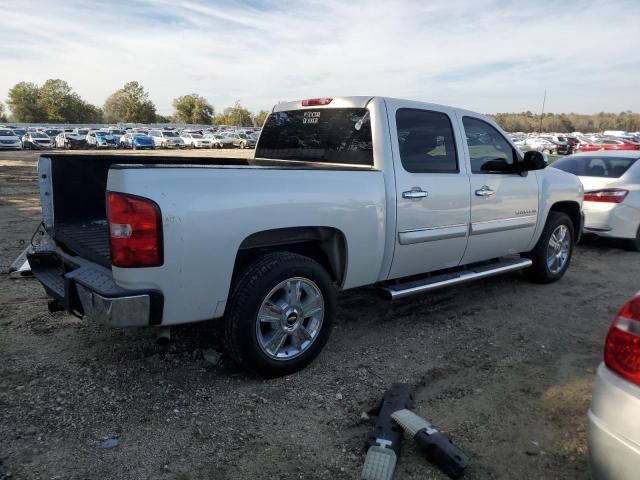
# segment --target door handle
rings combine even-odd
[[[406,199],[419,199],[424,198],[428,196],[428,192],[423,190],[419,187],[413,187],[410,191],[406,191],[402,193],[402,197]]]
[[[478,196],[485,198],[489,198],[495,194],[495,191],[493,190],[489,187],[485,185],[480,188],[481,189],[475,190],[475,195]]]

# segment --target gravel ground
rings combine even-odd
[[[34,170],[37,155],[27,152],[0,154],[0,479],[352,479],[359,478],[368,426],[363,417],[392,382],[409,382],[417,385],[417,411],[447,432],[475,458],[466,479],[521,478],[588,479],[585,427],[592,382],[608,325],[616,310],[638,289],[639,256],[602,241],[579,246],[569,272],[560,283],[545,286],[529,284],[518,273],[389,304],[379,298],[373,289],[360,289],[339,295],[336,329],[320,358],[302,373],[267,381],[244,374],[222,353],[220,325],[210,322],[175,328],[170,346],[158,347],[152,329],[120,330],[103,328],[64,313],[48,314],[44,291],[34,279],[9,280],[6,275],[9,265],[24,247],[38,223],[39,207]],[[397,469],[396,479],[444,478],[406,441]],[[105,449],[105,439],[118,446]],[[213,154],[249,154],[224,151]]]

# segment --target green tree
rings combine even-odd
[[[234,106],[225,108],[222,114],[215,115],[214,123],[218,125],[250,126],[254,125],[253,117],[247,108],[242,107],[240,103],[236,102]]]
[[[0,122],[7,122],[8,120],[6,113],[4,104],[1,101],[0,104]]]
[[[255,125],[261,127],[262,127],[264,123],[270,112],[261,109],[255,117]]]
[[[175,110],[173,117],[179,123],[205,125],[203,124],[211,124],[214,117],[214,109],[212,105],[208,103],[204,97],[194,93],[195,94],[184,95],[173,100],[173,106]]]
[[[103,110],[91,104],[82,101],[81,105],[79,105],[79,116],[77,122],[80,123],[103,123],[104,120],[103,115]]]
[[[39,89],[37,84],[28,82],[20,82],[9,90],[7,104],[11,111],[15,121],[29,123],[46,121],[46,114],[42,109],[39,103]]]
[[[59,79],[48,79],[38,90],[38,104],[45,115],[48,121],[57,122],[73,122],[77,114],[76,110],[81,100],[78,95],[74,93],[68,83]]]
[[[504,130],[511,132],[538,132],[536,131],[566,133],[575,131],[586,132],[600,132],[606,130],[623,130],[631,132],[640,131],[640,114],[628,111],[617,113],[602,112],[590,115],[586,114],[566,113],[557,114],[548,113],[541,117],[530,112],[516,113],[499,113],[492,116],[497,123],[501,125]]]
[[[104,118],[108,122],[154,123],[156,115],[156,108],[142,85],[135,81],[132,81],[127,83],[120,89],[113,93],[106,101],[104,107]]]
[[[99,122],[102,118],[101,110],[85,101],[64,81],[60,79],[49,79],[41,87],[34,83],[22,82],[16,85],[10,90],[8,103],[12,111],[16,121],[25,122],[51,122],[62,123]]]
[[[161,124],[172,123],[172,117],[168,116],[164,116],[159,114],[156,114],[155,121],[155,123]]]
[[[48,79],[39,89],[38,102],[41,109],[45,112],[47,121],[52,122],[65,122],[70,123],[91,122],[100,121],[102,115],[99,109],[83,100],[78,94],[74,92],[67,82],[59,79]]]

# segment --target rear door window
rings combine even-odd
[[[401,162],[405,170],[412,173],[455,173],[459,172],[453,129],[450,119],[445,113],[415,109],[402,108],[396,111],[396,122]]]
[[[265,122],[255,154],[256,158],[293,160],[309,162],[346,164],[351,165],[373,165],[373,150],[371,128],[368,110],[364,108],[324,108],[322,109],[305,109],[271,113]]]

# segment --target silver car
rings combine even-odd
[[[22,142],[19,137],[15,135],[11,129],[4,128],[0,128],[0,149],[13,149],[18,150],[22,149]]]
[[[569,156],[556,162],[551,166],[579,176],[585,190],[583,207],[585,215],[584,232],[604,237],[624,239],[629,250],[640,251],[640,160],[640,151],[598,151],[596,152],[585,152]]]
[[[623,307],[614,320],[609,330],[605,343],[604,361],[598,368],[592,396],[592,401],[588,414],[588,434],[589,458],[593,480],[615,479],[620,480],[634,480],[640,477],[640,292]]]
[[[194,148],[212,148],[213,142],[209,139],[203,137],[203,135],[197,132],[193,132],[183,131],[180,135],[183,141],[187,147]]]
[[[204,138],[212,141],[213,148],[233,148],[233,139],[219,134],[212,133],[204,134]]]

